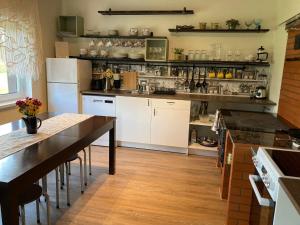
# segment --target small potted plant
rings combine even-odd
[[[182,56],[184,51],[184,49],[180,48],[174,48],[174,60],[182,60]]]
[[[229,30],[235,30],[240,24],[238,20],[234,19],[231,19],[226,21],[226,25],[227,25]]]
[[[16,103],[17,108],[18,106],[18,111],[23,114],[22,120],[23,120],[26,126],[28,135],[29,134],[36,134],[42,123],[42,121],[38,118],[35,116],[37,115],[42,104],[38,99],[28,97],[22,100],[18,100]]]

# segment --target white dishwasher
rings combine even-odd
[[[83,108],[82,110],[84,114],[96,115],[101,116],[108,116],[115,117],[116,113],[116,97],[106,96],[86,95],[82,95],[82,102]],[[109,132],[108,132],[94,142],[93,141],[92,145],[109,146]]]

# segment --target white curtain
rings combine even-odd
[[[37,80],[38,79],[43,67],[43,57],[41,33],[41,29],[38,11],[38,0],[0,0],[0,60],[6,62],[8,74],[22,78]]]

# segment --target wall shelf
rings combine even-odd
[[[269,31],[269,29],[237,29],[233,30],[227,29],[180,29],[172,28],[174,29],[169,29],[169,32],[174,33],[265,33]]]
[[[102,11],[98,11],[99,14],[112,16],[113,15],[185,15],[194,14],[194,11],[192,10],[187,10],[184,6],[183,10],[137,10],[119,11],[115,11],[110,8],[108,9],[110,10]]]
[[[265,67],[269,67],[271,65],[267,62],[245,61],[209,61],[211,60],[195,61],[191,60],[181,61],[174,60],[162,61],[156,62],[158,61],[146,61],[143,59],[118,58],[104,58],[99,56],[95,57],[89,56],[70,56],[70,58],[76,58],[86,60],[92,60],[105,61],[109,63],[114,63],[121,62],[119,63],[138,64],[144,64],[167,65],[172,65],[180,67],[202,67],[200,66],[207,67],[220,67],[239,68],[247,66]],[[218,78],[214,78],[212,79],[216,79]],[[226,79],[221,79],[224,80]],[[250,80],[253,81],[255,80]]]
[[[84,38],[101,39],[141,39],[152,38],[163,39],[167,39],[167,37],[159,36],[135,36],[123,35],[117,36],[101,35],[83,35],[81,36],[80,37],[80,38]]]

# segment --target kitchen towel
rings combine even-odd
[[[39,129],[37,134],[27,134],[26,129],[27,128],[23,128],[4,135],[0,136],[0,159],[4,158],[25,148],[48,138],[58,133],[79,123],[92,117],[91,115],[79,114],[70,113],[66,113],[44,120],[40,129]]]

